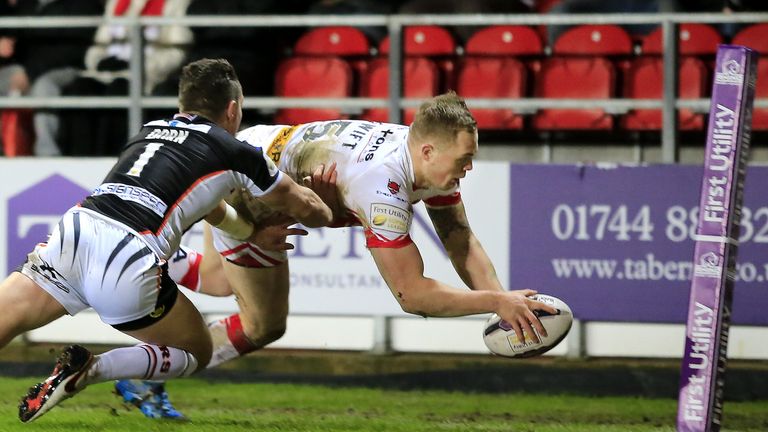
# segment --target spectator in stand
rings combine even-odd
[[[29,87],[29,81],[23,67],[19,64],[16,47],[17,37],[17,29],[0,29],[0,95],[20,95],[26,93]],[[7,0],[5,1],[0,1],[0,16],[5,17],[16,15],[16,0]]]
[[[763,0],[677,0],[681,11],[702,12],[715,12],[719,11],[730,12],[755,11],[764,11],[768,10],[768,4]]]
[[[112,96],[128,94],[129,61],[131,54],[130,32],[126,26],[106,23],[98,27],[93,43],[85,53],[85,69],[80,76],[62,89],[64,95],[91,95]],[[92,110],[69,110],[63,114],[66,120],[61,122],[61,128],[58,133],[62,153],[69,155],[117,155],[119,148],[111,147],[110,143],[123,142],[127,135],[127,121],[124,109],[101,110],[96,116]],[[143,28],[144,53],[144,79],[143,94],[148,95],[159,84],[180,70],[193,39],[192,33],[187,27],[176,25],[148,26]],[[185,16],[191,0],[108,0],[104,13],[105,19],[124,16],[149,16],[180,17]]]
[[[18,29],[7,29],[0,29],[0,96],[17,96],[27,93],[29,86],[29,81],[23,67],[19,62],[16,48]],[[12,109],[2,109],[0,113],[0,120],[2,140],[0,144],[0,155],[13,156],[28,154],[32,145],[30,136],[26,131],[29,127],[24,127],[30,120],[28,110]],[[0,17],[8,17],[16,15],[16,0],[0,0]]]
[[[229,60],[238,71],[245,95],[250,95],[273,96],[274,73],[279,62],[293,43],[302,33],[304,29],[292,27],[194,27],[194,48],[190,54],[190,59],[222,57]],[[306,2],[295,0],[225,0],[209,1],[199,0],[192,3],[188,11],[188,15],[239,15],[290,14],[301,14],[306,12],[307,7]]]
[[[675,10],[676,0],[632,0],[618,1],[596,0],[564,0],[553,6],[548,13],[553,14],[603,13],[647,13],[670,12]],[[624,26],[630,34],[638,36],[646,34],[656,28],[656,25],[632,25],[630,26]],[[567,30],[568,26],[550,26],[548,29],[548,39],[550,45],[554,44],[558,36]]]
[[[507,14],[526,13],[532,12],[533,0],[479,0],[475,1],[455,0],[412,0],[406,2],[399,8],[399,12],[405,14],[458,14],[503,13]],[[464,42],[480,28],[476,26],[458,26],[452,31]]]
[[[31,27],[20,30],[18,47],[20,60],[32,85],[29,94],[35,97],[55,97],[60,95],[62,87],[74,81],[84,66],[85,53],[92,40],[93,29],[85,27],[63,28],[39,28]],[[84,16],[101,15],[104,7],[99,0],[20,0],[17,5],[17,14],[21,16],[50,17]],[[37,110],[34,115],[34,133],[35,137],[33,153],[40,156],[52,156],[61,154],[55,134],[58,129],[59,116],[56,112],[48,110]]]
[[[371,14],[371,15],[392,13],[394,10],[391,3],[387,3],[381,4],[371,0],[320,0],[309,7],[307,14],[328,15],[360,15]],[[380,42],[387,34],[387,28],[380,26],[365,26],[359,28],[370,40],[376,43]]]
[[[728,14],[735,12],[747,12],[768,11],[768,4],[763,0],[705,0],[701,1],[685,0],[678,0],[680,11],[689,12],[721,12]],[[729,38],[733,37],[744,25],[733,23],[724,23],[717,27],[720,32],[724,37]]]

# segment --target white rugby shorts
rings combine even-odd
[[[175,302],[178,290],[175,284],[167,275],[167,265],[130,229],[95,212],[75,207],[66,212],[50,236],[47,243],[39,243],[28,256],[20,271],[33,280],[63,305],[69,314],[73,315],[89,307],[93,308],[104,322],[120,330],[134,330],[148,326],[168,313]]]

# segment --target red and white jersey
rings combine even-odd
[[[273,160],[281,170],[295,179],[300,179],[311,174],[320,164],[337,163],[337,184],[342,202],[348,211],[348,220],[334,221],[334,226],[361,225],[365,228],[367,247],[402,247],[412,242],[409,233],[413,215],[413,204],[423,200],[429,206],[448,206],[457,204],[460,200],[458,188],[448,190],[426,189],[414,189],[414,174],[413,165],[407,142],[409,127],[401,125],[351,120],[339,120],[308,123],[295,126],[269,125],[258,125],[241,131],[236,137],[254,146],[261,147],[265,154]]]

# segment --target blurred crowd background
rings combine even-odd
[[[411,0],[382,2],[370,0],[29,0],[0,0],[0,13],[5,17],[125,16],[132,13],[144,16],[289,15],[496,13],[512,14],[575,13],[735,12],[768,10],[768,1],[665,0],[473,0]],[[91,96],[120,96],[128,94],[129,31],[123,26],[106,23],[96,28],[0,28],[0,96],[22,97]],[[237,69],[246,96],[338,96],[301,90],[317,83],[303,76],[304,86],[286,82],[293,70],[283,64],[296,56],[297,43],[312,29],[295,27],[190,27],[167,25],[144,27],[144,95],[176,96],[178,72],[185,63],[204,57],[224,57]],[[4,109],[0,115],[4,155],[8,156],[25,155],[55,156],[60,155],[97,156],[116,155],[127,134],[127,115],[124,109],[66,109],[56,110]],[[405,56],[427,57],[438,78],[420,93],[417,89],[409,95],[409,81],[419,82],[419,64],[405,64],[405,96],[422,97],[457,88],[462,96],[488,97],[493,95],[473,94],[469,84],[462,95],[460,80],[465,55],[479,52],[490,57],[495,53],[471,48],[474,39],[485,26],[440,27],[451,40],[446,52],[422,53],[408,51],[409,38],[439,38],[442,33],[418,32],[405,35]],[[342,57],[342,75],[322,76],[319,81],[342,83],[341,96],[386,97],[386,78],[377,81],[372,74],[388,47],[386,27],[356,28],[363,36],[362,51],[331,53]],[[555,97],[536,84],[552,54],[568,54],[567,48],[554,49],[556,44],[572,27],[532,27],[535,40],[512,52],[508,63],[483,64],[484,71],[520,69],[519,94],[496,95],[502,97]],[[527,118],[497,109],[483,116],[482,130],[499,130],[502,138],[549,129],[615,130],[628,123],[611,118],[587,121],[583,124],[563,125],[554,120]],[[641,51],[658,25],[624,26],[630,45],[629,50],[597,52],[599,56],[608,58],[612,72],[608,97],[626,97],[626,77],[639,54],[661,54]],[[386,110],[370,110],[359,113],[309,109],[280,112],[246,111],[245,123],[297,122],[338,117],[386,120]],[[711,27],[722,42],[731,40],[748,25],[725,24]],[[710,67],[713,52],[697,52],[704,68]],[[145,118],[169,116],[169,110],[145,110]],[[520,29],[508,29],[499,37],[508,38]],[[690,130],[700,130],[703,126],[698,118]],[[698,87],[706,88],[706,70]],[[616,45],[617,37],[604,33]],[[587,36],[595,41],[595,28]],[[494,87],[485,80],[480,87]],[[332,37],[350,37],[341,32]],[[640,130],[657,130],[641,125]],[[316,67],[328,68],[328,62]],[[580,97],[566,94],[560,97]]]

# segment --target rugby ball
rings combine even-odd
[[[483,337],[485,343],[489,350],[495,354],[507,357],[522,358],[540,355],[550,350],[562,341],[570,330],[573,320],[572,311],[566,303],[556,297],[542,294],[536,294],[530,298],[554,307],[559,311],[556,315],[543,311],[534,311],[547,332],[547,336],[543,337],[536,332],[540,342],[535,342],[524,330],[525,340],[520,341],[513,329],[508,323],[500,318],[497,314],[493,314],[487,321],[484,328]]]

